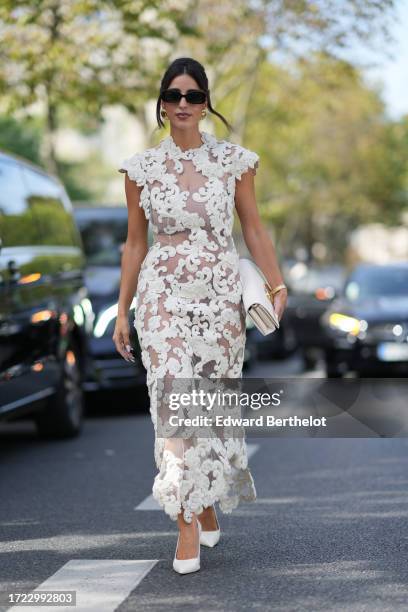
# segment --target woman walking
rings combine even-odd
[[[129,339],[128,310],[136,293],[135,322],[143,363],[146,369],[151,415],[155,430],[154,456],[158,471],[153,484],[153,496],[172,520],[177,520],[180,529],[172,567],[181,574],[200,570],[200,543],[212,548],[220,539],[220,529],[214,505],[217,501],[223,513],[229,513],[242,501],[254,501],[256,497],[255,485],[248,466],[245,438],[233,439],[159,437],[158,432],[158,406],[164,380],[203,378],[241,378],[246,336],[242,291],[238,268],[239,257],[232,237],[233,213],[236,208],[248,249],[272,287],[277,289],[273,299],[277,315],[281,318],[287,298],[273,245],[259,218],[254,193],[254,182],[259,156],[248,149],[199,130],[199,123],[208,110],[220,118],[230,130],[230,125],[211,105],[207,76],[202,64],[190,58],[177,58],[167,69],[161,82],[156,111],[158,126],[164,127],[163,118],[169,121],[171,133],[155,146],[124,160],[118,170],[125,173],[125,187],[128,210],[128,233],[123,255],[117,320],[113,337],[118,352],[127,360],[133,360]],[[147,249],[147,226],[150,221],[155,242]]]

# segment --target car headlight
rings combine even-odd
[[[93,335],[98,338],[103,337],[106,333],[109,326],[117,317],[118,311],[118,302],[102,310],[98,315],[93,331]],[[134,297],[130,306],[129,310],[134,309],[136,304],[136,298]]]
[[[361,331],[365,331],[366,327],[367,327],[366,322],[350,316],[335,312],[330,314],[328,320],[331,327],[352,335],[357,336]]]

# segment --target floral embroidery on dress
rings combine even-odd
[[[260,156],[240,145],[219,139],[206,132],[200,132],[202,145],[183,151],[169,135],[156,146],[123,160],[118,169],[142,187],[139,203],[151,225],[154,239],[141,265],[137,286],[134,327],[137,331],[150,399],[150,412],[155,431],[154,457],[158,471],[153,484],[153,496],[172,520],[182,511],[186,521],[191,523],[192,515],[218,501],[221,511],[229,513],[242,501],[256,500],[256,490],[248,464],[247,450],[244,437],[224,439],[195,437],[190,439],[159,437],[157,408],[164,380],[203,378],[241,378],[246,336],[242,291],[238,268],[239,256],[232,236],[235,188],[243,173],[258,167]]]

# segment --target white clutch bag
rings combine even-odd
[[[239,270],[242,286],[242,299],[246,313],[251,319],[260,332],[264,335],[274,332],[279,326],[279,319],[269,298],[268,293],[271,289],[263,274],[256,264],[248,258],[239,257]]]

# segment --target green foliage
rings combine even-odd
[[[41,121],[37,119],[27,119],[18,121],[11,117],[0,116],[0,149],[6,152],[16,154],[37,164],[41,163],[39,150],[42,133]]]
[[[58,176],[63,183],[68,194],[71,200],[74,201],[78,200],[83,201],[92,200],[98,197],[100,191],[95,189],[89,177],[95,175],[95,168],[93,164],[94,159],[84,162],[71,163],[58,161]],[[96,167],[100,167],[100,160],[98,160],[99,165]]]
[[[310,249],[317,240],[330,245],[333,258],[344,248],[349,231],[362,222],[378,220],[396,224],[407,203],[408,118],[396,123],[386,118],[380,94],[366,85],[359,69],[344,59],[349,46],[356,43],[367,45],[389,41],[388,28],[395,2],[391,0],[343,0],[340,12],[335,2],[292,0],[227,1],[203,0],[57,0],[3,0],[0,4],[0,57],[0,99],[3,111],[13,116],[36,103],[42,111],[44,165],[60,174],[73,200],[103,199],[104,186],[112,176],[97,154],[81,165],[56,162],[51,139],[59,125],[69,125],[89,135],[99,130],[106,105],[120,104],[145,122],[145,102],[156,99],[160,77],[178,48],[205,64],[211,83],[212,103],[235,126],[234,138],[260,154],[261,162],[256,183],[258,204],[263,218],[274,226],[278,241],[290,254],[297,245],[305,245]],[[39,137],[23,123],[1,123],[0,146],[39,162]],[[214,126],[224,137],[225,127],[216,118]]]
[[[392,224],[400,222],[402,210],[408,205],[407,178],[408,132],[406,119],[396,123],[388,119],[379,93],[366,85],[359,70],[348,63],[325,54],[315,54],[306,60],[300,60],[285,69],[265,61],[259,68],[246,120],[245,145],[259,152],[261,159],[257,188],[259,208],[264,220],[274,224],[278,239],[290,254],[297,245],[304,245],[310,249],[317,240],[331,245],[331,257],[336,258],[344,248],[350,231],[361,223],[376,221]]]
[[[176,3],[171,0],[45,0],[39,3],[35,0],[4,0],[0,5],[0,99],[2,111],[9,116],[23,116],[34,104],[41,114],[42,128],[41,156],[39,152],[39,138],[32,140],[29,129],[23,139],[25,122],[21,120],[21,129],[11,120],[19,134],[19,139],[14,139],[9,126],[2,124],[1,145],[8,151],[16,152],[40,164],[53,173],[59,173],[71,197],[83,200],[100,195],[103,186],[96,179],[91,187],[84,180],[83,169],[74,164],[65,164],[57,161],[54,145],[54,136],[59,126],[70,125],[90,134],[98,130],[103,120],[103,108],[113,104],[122,104],[132,113],[143,113],[145,102],[155,95],[164,64],[180,34],[193,36],[195,32],[189,25],[184,9],[188,8],[189,2]],[[152,44],[155,40],[160,42],[160,49],[152,55]],[[98,159],[97,171],[102,169]]]
[[[0,23],[2,30],[0,49],[2,60],[0,68],[0,94],[9,113],[40,100],[48,108],[67,106],[75,113],[84,113],[100,118],[103,107],[108,104],[122,103],[137,112],[158,84],[159,74],[148,45],[155,39],[167,44],[168,54],[178,38],[180,28],[191,34],[193,30],[188,27],[183,9],[169,8],[174,4],[170,1],[127,0],[46,0],[40,3],[35,0],[26,0],[17,2],[3,2],[0,6]]]
[[[43,120],[40,118],[34,118],[18,120],[11,117],[0,116],[0,150],[16,155],[37,165],[46,169],[40,153],[42,140],[44,133]],[[69,163],[58,161],[57,174],[64,184],[69,195],[74,200],[86,200],[93,199],[96,195],[94,189],[88,187],[84,182],[83,177],[85,168],[83,163]],[[101,162],[98,160],[100,166]]]

